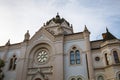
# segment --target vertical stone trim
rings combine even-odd
[[[87,30],[84,30],[83,34],[84,36],[86,49],[87,59],[88,67],[88,71],[89,75],[87,76],[89,76],[89,80],[95,80],[94,77],[94,70],[92,61],[92,57],[90,45],[90,41],[89,38],[90,32]],[[86,27],[84,28],[86,29]]]

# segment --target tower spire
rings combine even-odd
[[[106,32],[109,32],[108,28],[106,26]]]

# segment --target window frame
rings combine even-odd
[[[119,55],[117,51],[115,50],[113,51],[112,52],[114,60],[114,62],[117,63],[115,64],[120,63]]]
[[[69,57],[69,59],[70,65],[74,65],[81,64],[81,55],[80,50],[76,49],[75,50],[71,50],[69,54],[70,54]],[[73,56],[74,56],[74,60],[70,59],[73,57],[71,57],[72,55],[71,56],[71,52],[74,52],[72,54],[75,54]],[[77,55],[76,52],[77,50],[79,53],[79,58],[77,58],[78,53]],[[74,61],[74,63],[71,62]]]

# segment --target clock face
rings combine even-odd
[[[41,51],[37,53],[37,60],[39,63],[43,63],[47,61],[48,59],[48,52],[45,50],[39,50]]]

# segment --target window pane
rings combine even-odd
[[[113,51],[113,55],[114,57],[115,63],[119,63],[119,59],[117,51]]]
[[[70,54],[70,64],[75,64],[75,55],[73,51],[71,51]]]
[[[80,64],[80,54],[79,50],[76,50],[75,54],[76,56],[76,64]]]

